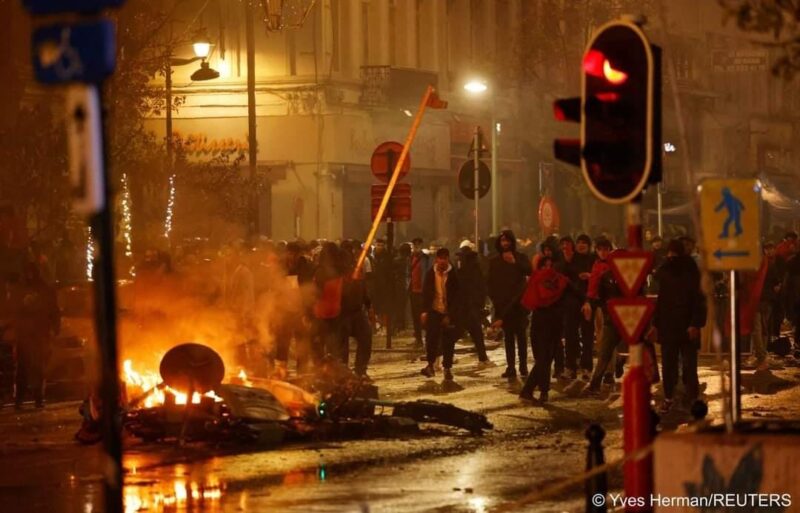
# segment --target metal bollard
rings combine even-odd
[[[586,513],[605,513],[607,510],[605,501],[608,491],[607,474],[604,472],[587,479],[585,483]],[[601,426],[597,424],[591,424],[587,429],[585,434],[589,442],[586,469],[588,471],[605,464],[603,448],[602,443],[605,437],[605,432]],[[603,498],[603,500],[597,500],[598,496]]]

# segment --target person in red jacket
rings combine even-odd
[[[569,283],[569,279],[554,269],[552,257],[545,256],[538,260],[538,268],[530,278],[522,301],[523,306],[532,311],[532,318],[530,334],[535,361],[533,370],[526,380],[519,397],[524,400],[533,400],[533,391],[537,386],[540,391],[539,403],[548,402],[552,366],[561,335],[562,312],[560,304]]]

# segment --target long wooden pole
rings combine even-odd
[[[354,270],[353,275],[354,279],[359,277],[361,268],[380,225],[395,186],[400,176],[402,168],[407,158],[411,146],[415,137],[423,116],[431,97],[434,93],[434,88],[429,85],[421,101],[417,112],[404,144],[403,148],[396,163],[384,196],[374,219],[369,233],[365,241]]]

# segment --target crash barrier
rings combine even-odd
[[[578,475],[568,478],[549,486],[534,491],[515,501],[502,504],[490,510],[493,513],[502,513],[516,511],[523,507],[550,497],[554,496],[597,476],[604,475],[609,471],[620,467],[629,461],[637,461],[650,456],[653,452],[654,444],[650,444],[637,451],[629,454],[622,458],[615,461],[597,466]]]
[[[604,455],[602,443],[605,437],[605,432],[601,426],[597,424],[591,424],[586,431],[586,437],[589,441],[587,453],[587,458],[586,471],[589,472],[596,468],[604,465]],[[586,505],[586,513],[605,513],[607,510],[605,503],[599,505],[591,499],[599,494],[605,497],[608,491],[607,476],[604,472],[586,479],[585,485]]]

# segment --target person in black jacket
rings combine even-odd
[[[533,390],[538,387],[540,391],[539,403],[543,404],[547,402],[551,378],[551,370],[561,337],[563,316],[562,312],[564,296],[575,294],[575,290],[569,290],[571,286],[568,278],[555,269],[552,257],[546,256],[537,261],[537,269],[529,280],[528,287],[534,287],[536,298],[528,306],[532,307],[531,324],[531,341],[535,359],[533,371],[526,380],[519,396],[522,400],[533,400]]]
[[[593,355],[595,332],[594,311],[590,311],[589,317],[579,316],[578,328],[580,336],[580,350],[579,363],[583,380],[589,381],[593,368]],[[592,239],[586,234],[580,234],[576,240],[575,264],[579,280],[577,287],[579,292],[585,297],[588,292],[588,285],[594,263],[597,257],[592,251]]]
[[[436,357],[441,353],[443,357],[442,365],[444,370],[444,379],[452,382],[453,376],[451,370],[453,364],[455,343],[458,337],[458,325],[461,313],[461,290],[458,278],[449,260],[450,255],[448,248],[440,248],[436,253],[434,265],[426,274],[423,285],[423,312],[421,318],[426,334],[426,348],[427,366],[420,372],[427,377],[435,376],[434,365]]]
[[[516,251],[516,239],[512,231],[506,229],[498,237],[495,244],[498,254],[490,259],[487,281],[488,293],[494,307],[495,326],[503,326],[507,367],[502,377],[507,378],[515,378],[515,345],[518,352],[520,373],[523,377],[527,376],[527,343],[526,339],[527,313],[519,303],[526,284],[526,278],[532,271],[530,260],[524,255]]]
[[[485,366],[490,362],[486,352],[482,322],[482,317],[486,299],[486,284],[479,265],[478,255],[473,249],[473,245],[468,241],[463,241],[458,254],[457,274],[459,283],[462,289],[463,305],[463,327],[469,334],[475,346],[479,361],[479,365]]]
[[[357,256],[354,253],[355,249],[343,242],[342,246],[345,271],[343,284],[341,313],[342,323],[341,331],[340,356],[342,362],[349,366],[349,342],[350,336],[356,340],[356,350],[354,372],[361,378],[368,381],[367,368],[371,357],[373,341],[370,319],[374,314],[371,309],[371,305],[362,268],[358,276],[353,276]]]
[[[700,331],[706,322],[706,304],[700,283],[700,273],[693,259],[685,253],[683,244],[678,240],[672,240],[668,245],[666,258],[656,274],[659,290],[654,317],[653,335],[662,346],[662,369],[665,400],[661,408],[662,413],[668,412],[672,406],[675,387],[677,383],[680,362],[685,391],[686,404],[692,404],[699,394],[699,384],[697,368],[700,337]]]
[[[585,281],[580,279],[580,275],[585,269],[584,260],[589,260],[575,252],[575,245],[571,237],[565,235],[560,241],[562,259],[554,265],[556,270],[566,277],[570,284],[570,291],[562,300],[562,307],[559,312],[563,315],[562,322],[564,338],[566,349],[564,364],[566,370],[563,377],[573,380],[577,378],[578,364],[578,359],[581,354],[581,342],[579,338],[579,333],[581,326],[581,308],[585,300]],[[562,351],[563,346],[557,344],[556,351]],[[588,356],[591,363],[591,348]]]

